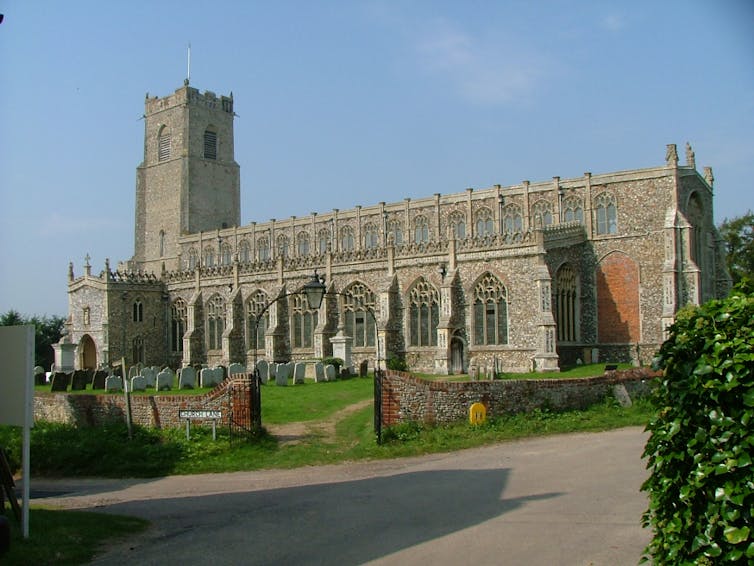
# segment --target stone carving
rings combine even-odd
[[[668,167],[678,167],[678,158],[676,144],[667,144],[666,149],[667,147],[666,154],[666,163]]]

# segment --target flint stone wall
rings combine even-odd
[[[637,368],[618,372],[609,372],[599,377],[575,379],[541,379],[456,382],[429,381],[415,377],[408,373],[389,370],[385,374],[382,387],[382,426],[390,426],[405,422],[418,422],[430,424],[441,424],[467,419],[469,408],[473,403],[480,402],[485,406],[489,417],[526,412],[545,408],[557,411],[581,409],[614,396],[613,387],[623,385],[632,400],[649,394],[652,380],[662,374],[644,368]]]

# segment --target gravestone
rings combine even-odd
[[[266,384],[269,380],[269,363],[265,360],[259,360],[256,365],[260,378],[261,383]]]
[[[55,372],[53,375],[51,385],[51,391],[55,392],[58,391],[67,391],[70,381],[71,376],[69,374],[61,372]]]
[[[288,386],[289,371],[288,373],[289,367],[287,364],[277,364],[275,379],[276,386]]]
[[[276,377],[278,364],[273,362],[271,362],[268,367],[268,371],[269,377],[270,380],[274,380]]]
[[[223,368],[218,367],[216,368],[205,368],[201,370],[200,375],[200,383],[201,387],[214,387],[218,384],[223,380]]]
[[[92,389],[100,390],[105,388],[105,380],[109,373],[105,370],[97,370],[94,375],[92,381]]]
[[[315,376],[315,381],[317,383],[326,381],[324,365],[322,362],[317,362],[314,364]]]
[[[105,384],[105,391],[119,391],[123,389],[122,382],[123,384],[121,377],[117,376],[111,376],[106,377]]]
[[[158,391],[165,390],[171,390],[174,376],[172,370],[166,369],[157,374],[156,379],[156,388]]]
[[[71,391],[78,391],[85,390],[89,379],[86,371],[82,370],[74,370],[71,380]]]
[[[196,387],[196,371],[193,367],[189,366],[182,369],[180,373],[179,382],[179,389],[183,389],[185,388],[192,389]]]
[[[335,366],[331,364],[329,364],[325,366],[325,380],[328,381],[335,381],[337,377],[337,374]]]
[[[35,366],[33,372],[34,370],[34,381],[35,385],[43,385],[46,381],[46,373],[43,367],[39,366]]]
[[[294,367],[294,384],[303,384],[305,381],[306,367],[306,363],[296,363]]]
[[[364,359],[359,365],[359,376],[362,377],[366,377],[368,374],[368,360]]]
[[[150,367],[142,369],[141,374],[145,379],[146,387],[153,388],[155,387],[156,381],[157,369],[153,367]]]
[[[146,378],[142,375],[136,376],[131,379],[131,391],[145,391],[147,386]]]
[[[128,371],[128,378],[131,379],[136,376],[140,374],[141,368],[141,364],[137,364],[135,365],[130,367]]]
[[[231,363],[228,368],[228,375],[245,374],[246,370],[245,366],[239,363]]]

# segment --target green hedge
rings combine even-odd
[[[652,474],[641,488],[649,493],[650,505],[643,518],[644,526],[653,528],[653,538],[645,553],[656,564],[689,564],[750,563],[754,561],[754,436],[754,293],[738,286],[727,299],[711,301],[700,307],[681,311],[658,355],[659,367],[664,369],[664,379],[653,395],[657,412],[648,425],[650,436],[644,453]]]

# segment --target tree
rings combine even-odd
[[[35,364],[48,369],[54,361],[54,352],[52,346],[60,340],[65,322],[65,318],[60,316],[36,316],[26,317],[22,315],[17,311],[11,309],[0,316],[0,326],[9,326],[31,324],[35,325]]]
[[[726,245],[728,269],[735,284],[745,278],[754,280],[754,214],[750,209],[746,214],[730,219],[725,219],[718,228]]]
[[[646,551],[657,565],[739,563],[753,563],[754,556],[754,289],[746,284],[735,287],[727,299],[710,301],[699,307],[689,307],[679,312],[668,339],[661,347],[658,360],[665,373],[652,397],[658,412],[650,421],[647,429],[650,433],[644,453],[652,473],[641,488],[649,493],[649,508],[643,518],[644,526],[652,526],[653,537]]]

